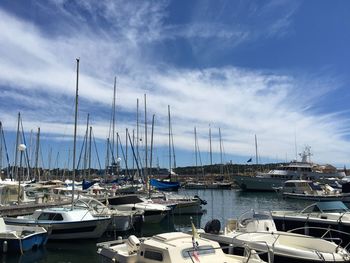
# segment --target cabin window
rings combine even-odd
[[[53,213],[42,213],[38,218],[38,220],[44,220],[59,221],[63,221],[63,218],[61,214]]]
[[[208,246],[209,245],[205,246],[199,246],[197,250],[197,254],[200,255],[202,255],[215,254],[215,250],[212,246]],[[193,247],[185,249],[182,252],[182,256],[185,258],[192,257],[193,253]]]
[[[155,260],[156,261],[161,261],[159,262],[163,261],[163,254],[159,252],[147,250],[145,250],[144,257],[147,259]]]
[[[286,182],[285,185],[287,187],[295,187],[294,183],[292,182]]]

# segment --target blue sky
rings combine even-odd
[[[3,124],[10,154],[12,160],[17,111],[21,111],[28,145],[30,146],[30,131],[41,127],[43,164],[47,167],[50,148],[54,157],[59,152],[58,162],[61,167],[68,165],[68,153],[72,146],[75,82],[75,58],[80,56],[79,146],[84,135],[86,114],[90,113],[92,126],[97,142],[100,159],[104,160],[106,139],[109,133],[110,114],[113,92],[113,78],[117,75],[117,130],[125,141],[125,129],[136,130],[136,99],[140,99],[140,109],[143,109],[143,95],[147,94],[149,133],[152,114],[155,114],[154,159],[158,158],[161,166],[166,167],[168,162],[167,143],[167,105],[171,106],[172,122],[177,164],[181,166],[194,164],[194,126],[196,126],[202,162],[209,163],[208,129],[211,124],[213,139],[214,162],[219,163],[218,129],[221,128],[226,162],[243,163],[255,154],[254,135],[258,137],[260,162],[287,161],[295,158],[295,142],[299,153],[305,145],[310,145],[313,153],[312,159],[316,162],[333,164],[341,167],[349,164],[350,148],[349,123],[349,73],[350,19],[348,12],[350,5],[349,1],[184,1],[68,1],[64,0],[40,1],[4,1],[0,2],[0,119]],[[139,114],[143,121],[143,111]]]

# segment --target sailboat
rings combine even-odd
[[[150,185],[154,187],[155,189],[163,191],[177,191],[180,187],[180,183],[177,181],[171,181],[172,174],[173,175],[175,175],[172,170],[172,166],[171,161],[172,163],[171,156],[172,142],[171,135],[172,135],[171,131],[170,112],[170,105],[168,105],[168,116],[169,136],[169,181],[154,179],[153,177],[150,181]]]
[[[104,233],[109,225],[111,220],[111,216],[95,216],[87,209],[74,209],[76,164],[75,165],[76,147],[77,121],[78,101],[78,90],[79,68],[79,59],[77,59],[77,71],[76,88],[75,111],[74,139],[73,156],[73,179],[71,201],[71,207],[61,207],[41,209],[37,210],[31,215],[14,218],[8,217],[4,218],[6,224],[19,225],[32,225],[30,226],[38,225],[52,230],[49,239],[75,239],[98,238]]]

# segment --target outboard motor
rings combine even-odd
[[[221,224],[219,220],[218,219],[215,219],[208,221],[206,224],[204,229],[205,233],[217,234],[219,233],[221,228]]]
[[[200,200],[200,204],[202,205],[206,205],[207,203],[207,201],[202,199],[197,195],[195,195],[194,198],[196,198]]]

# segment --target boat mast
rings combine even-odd
[[[91,162],[92,146],[92,126],[90,126],[89,137],[89,147],[88,162],[88,178],[90,178],[91,168]]]
[[[168,125],[169,133],[168,135],[169,139],[168,137],[169,143],[169,173],[171,178],[171,131],[170,116],[170,105],[168,105]]]
[[[151,175],[152,173],[152,168],[153,152],[153,146],[154,126],[155,114],[153,114],[152,119],[152,123],[151,138],[151,142],[150,157],[150,163]]]
[[[139,160],[139,100],[137,97],[137,101],[136,118],[136,123],[137,121],[136,126],[136,153],[137,163]],[[141,176],[140,173],[139,176]]]
[[[222,176],[223,172],[223,158],[222,143],[221,130],[219,127],[219,137],[220,153],[220,163],[221,161],[220,168],[220,173]]]
[[[18,160],[18,153],[19,137],[20,120],[20,111],[18,114],[17,134],[16,137],[15,154],[15,161],[14,166],[16,177],[17,181],[19,177],[18,172],[18,168],[17,164]]]
[[[89,127],[89,114],[88,112],[87,117],[86,129],[85,138],[85,143],[84,160],[84,174],[83,178],[86,179],[87,172],[88,160],[88,143]]]
[[[212,167],[212,146],[211,131],[211,126],[209,123],[209,142],[210,156],[210,164]]]
[[[255,133],[255,144],[256,158],[256,164],[258,164],[258,150],[257,141],[257,137]]]
[[[76,159],[76,143],[77,129],[78,101],[78,94],[79,74],[79,58],[76,59],[77,64],[76,71],[76,87],[75,106],[75,117],[74,128],[73,147],[73,168],[72,187],[72,194],[71,205],[72,205],[71,209],[73,210],[73,206],[75,190],[75,183],[76,169],[75,165]]]
[[[116,159],[114,154],[115,144],[115,137],[114,139],[115,133],[115,119],[116,97],[116,78],[115,76],[114,80],[113,101],[112,106],[112,160],[112,168],[114,163],[115,165],[115,159]],[[113,174],[113,171],[112,172]]]
[[[197,184],[199,180],[198,175],[198,167],[197,152],[197,136],[196,127],[194,127],[195,144],[195,172],[197,176]]]
[[[40,127],[38,127],[36,142],[35,157],[35,164],[34,177],[36,180],[37,178],[39,182],[40,180],[40,173],[38,169],[39,155],[40,139]]]
[[[149,183],[148,180],[148,152],[147,135],[147,115],[146,98],[146,94],[144,94],[144,113],[145,121],[144,119],[145,125],[145,166],[144,173],[147,184]]]

